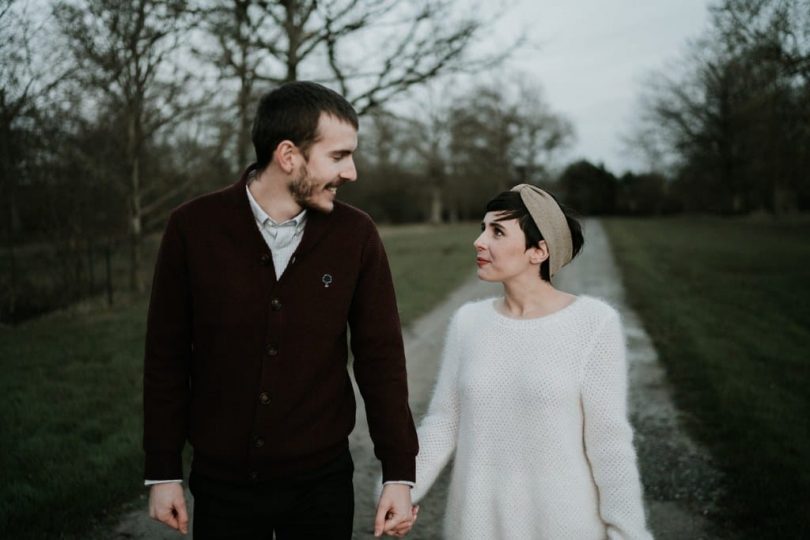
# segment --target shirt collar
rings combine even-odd
[[[255,199],[247,186],[245,187],[252,212],[255,218],[260,225],[264,225],[268,223],[272,226],[282,225],[293,222],[297,230],[301,228],[305,223],[306,213],[306,209],[304,209],[296,216],[282,223],[278,223],[269,216],[262,208]]]

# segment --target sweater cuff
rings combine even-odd
[[[397,454],[385,456],[382,460],[383,482],[398,481],[415,482],[415,455],[407,454]]]
[[[144,480],[144,486],[147,487],[158,484],[171,483],[177,483],[182,484],[182,479],[172,479],[170,480]]]
[[[183,477],[182,460],[182,454],[171,452],[146,452],[145,457],[145,464],[144,479],[153,480],[173,480]]]
[[[399,485],[406,485],[412,488],[416,487],[415,486],[415,482],[406,481],[400,480],[391,480],[389,481],[383,482],[383,486],[392,485],[390,484]]]

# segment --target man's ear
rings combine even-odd
[[[296,164],[297,156],[300,156],[300,151],[296,145],[289,140],[282,140],[277,146],[273,154],[273,160],[283,172],[290,174],[296,170]]]
[[[549,252],[547,244],[545,240],[541,240],[536,247],[529,248],[530,263],[539,265],[543,262],[549,258]]]

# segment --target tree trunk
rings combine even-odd
[[[131,290],[137,293],[143,293],[145,289],[142,273],[142,224],[141,201],[139,180],[139,160],[137,157],[133,162],[131,182],[131,211],[130,234],[131,239],[130,284]]]
[[[105,283],[108,301],[108,305],[112,306],[114,302],[114,291],[111,267],[111,243],[108,238],[105,248]]]
[[[781,185],[777,182],[774,186],[773,197],[773,211],[775,215],[793,214],[798,212],[798,196],[796,190],[787,185]]]
[[[286,70],[285,82],[297,81],[297,67],[300,60],[298,57],[298,50],[300,46],[302,28],[296,26],[295,15],[298,10],[298,4],[297,0],[288,0],[284,2],[286,10],[285,30],[288,40],[288,46],[286,62]]]
[[[237,139],[237,171],[241,171],[248,163],[249,146],[251,141],[250,127],[251,129],[250,106],[252,91],[252,80],[248,73],[249,36],[242,35],[243,24],[247,21],[247,9],[243,10],[237,10],[237,19],[236,23],[240,34],[240,48],[239,79],[240,83],[238,97],[239,131]]]
[[[16,178],[13,174],[15,168],[12,164],[11,152],[9,145],[11,133],[8,123],[3,123],[2,146],[0,146],[0,182],[5,183],[8,200],[8,233],[7,242],[9,262],[9,272],[8,307],[9,320],[14,320],[18,290],[18,273],[15,246],[17,239],[17,232],[20,228],[19,217],[16,202],[15,186]]]
[[[142,103],[139,99],[135,98],[129,107],[127,152],[130,168],[129,200],[130,218],[129,230],[130,234],[130,290],[139,294],[145,292],[145,287],[142,272],[142,240],[143,218],[141,200],[140,163],[140,157],[143,138],[141,126]]]
[[[250,121],[249,112],[252,89],[243,72],[240,83],[241,83],[238,98],[239,130],[237,141],[237,170],[241,170],[247,165],[250,140]]]
[[[7,307],[8,311],[8,321],[14,321],[15,319],[18,281],[18,275],[15,246],[13,239],[10,239],[8,245],[8,252],[10,273],[9,280],[9,291]]]
[[[440,224],[442,220],[443,207],[442,202],[442,193],[441,186],[435,184],[430,187],[431,193],[431,203],[429,221],[432,224]]]
[[[430,184],[429,188],[431,200],[430,205],[430,209],[429,222],[433,224],[439,224],[443,221],[444,205],[444,188],[447,183],[445,173],[445,166],[439,156],[435,156],[429,161],[428,174]]]
[[[93,234],[88,234],[86,241],[87,269],[87,294],[92,296],[95,292],[95,279],[94,256]]]

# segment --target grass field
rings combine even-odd
[[[407,325],[415,318],[443,299],[466,278],[470,277],[475,271],[475,252],[471,244],[480,232],[478,224],[462,224],[437,228],[426,226],[408,226],[389,229],[383,229],[382,233],[389,258],[396,289],[399,309],[403,325]]]
[[[137,298],[108,309],[101,300],[0,331],[0,468],[4,477],[0,485],[0,538],[81,538],[98,523],[111,518],[107,513],[141,493],[142,455],[140,447],[141,427],[141,374],[146,301]],[[477,233],[475,224],[443,227],[408,227],[385,229],[383,235],[395,280],[403,324],[408,323],[442,299],[474,271],[471,243]]]
[[[71,253],[66,252],[64,246],[44,243],[30,244],[16,249],[16,277],[14,314],[10,313],[11,293],[11,260],[7,249],[0,250],[0,323],[6,322],[15,324],[70,305],[93,294],[106,294],[108,286],[112,289],[114,303],[121,296],[127,296],[131,290],[129,270],[130,254],[128,241],[119,241],[110,246],[110,280],[108,284],[106,263],[107,247],[104,241],[92,242],[92,250],[84,246]],[[145,261],[144,269],[149,271],[158,246],[159,236],[152,236],[145,239],[143,249]]]
[[[605,221],[632,305],[638,310],[662,357],[679,406],[685,411],[689,429],[706,443],[725,472],[728,483],[723,507],[729,527],[738,530],[742,538],[808,538],[810,534],[810,364],[810,221],[783,222],[701,218],[677,218],[649,220],[614,219]]]

